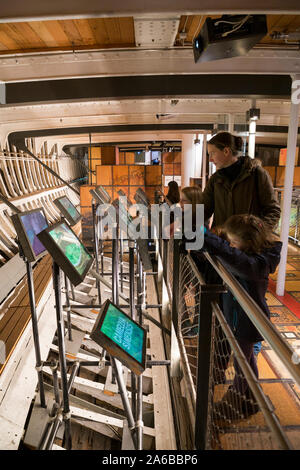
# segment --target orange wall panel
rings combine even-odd
[[[155,165],[151,166],[145,166],[146,174],[145,183],[146,181],[146,186],[159,185],[163,184],[162,183],[162,166],[158,165]]]
[[[92,201],[92,196],[90,193],[90,189],[94,189],[95,187],[95,185],[81,185],[80,188],[80,206],[83,207],[91,207]]]
[[[144,166],[140,165],[132,165],[130,166],[129,167],[129,181],[130,185],[144,185],[145,181],[145,171]]]
[[[113,185],[128,185],[129,183],[129,176],[128,166],[126,165],[120,165],[116,166],[113,166]]]
[[[114,168],[110,165],[102,165],[96,167],[96,179],[97,185],[112,186],[112,168]]]

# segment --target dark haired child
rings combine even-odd
[[[279,262],[282,243],[276,240],[262,220],[255,216],[247,214],[231,216],[218,232],[221,237],[206,230],[203,249],[216,256],[233,275],[262,310],[269,319],[270,312],[266,302],[265,295],[267,290],[269,274],[274,272]],[[261,335],[230,291],[222,295],[223,313],[256,377],[259,377],[254,349],[254,344],[264,339]],[[228,389],[221,401],[214,406],[215,416],[220,419],[225,416],[225,418],[237,419],[245,417],[257,412],[259,407],[253,401],[253,397],[247,382],[235,358],[234,360],[235,377],[232,385]]]

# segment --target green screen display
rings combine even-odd
[[[79,214],[76,208],[67,197],[63,196],[65,197],[60,198],[59,201],[65,209],[70,215],[73,219],[74,221],[78,219],[79,218]]]
[[[119,310],[114,305],[110,304],[101,327],[101,332],[108,337],[132,357],[140,363],[142,363],[143,355],[143,351],[144,331],[126,315]]]
[[[64,254],[80,275],[82,275],[91,259],[91,257],[87,251],[84,246],[71,230],[65,223],[61,223],[60,225],[56,227],[49,231],[49,234]]]

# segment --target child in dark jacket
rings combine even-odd
[[[269,274],[274,272],[279,262],[282,243],[275,240],[273,236],[268,230],[262,220],[252,215],[244,214],[231,216],[225,223],[218,236],[206,230],[203,249],[218,257],[224,265],[235,277],[266,315],[270,319],[270,312],[266,302],[265,295],[267,290]],[[257,363],[253,348],[255,343],[264,339],[234,297],[230,291],[222,295],[222,301],[223,313],[256,377],[258,377]],[[219,403],[215,405],[216,416],[235,419],[258,412],[257,404],[253,405],[252,394],[236,360],[234,360],[235,376],[233,383]],[[252,406],[248,405],[252,402]]]

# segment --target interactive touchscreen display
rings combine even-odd
[[[151,205],[150,204],[147,196],[144,191],[140,188],[139,187],[134,196],[135,201],[139,204],[143,204],[147,206]]]
[[[84,280],[85,276],[93,261],[92,257],[88,252],[85,247],[69,226],[64,222],[59,222],[40,233],[38,237],[45,246],[53,258],[75,286]]]
[[[134,321],[114,304],[108,299],[101,309],[91,334],[91,338],[128,367],[139,375],[145,368],[146,334],[146,331],[139,324]]]
[[[36,209],[34,210],[16,214],[12,215],[12,221],[16,230],[18,237],[20,243],[26,259],[30,262],[34,261],[37,257],[43,253],[46,249],[37,236],[43,230],[48,227],[48,223],[45,216],[43,209]]]
[[[90,192],[97,202],[101,204],[108,204],[111,202],[111,198],[105,189],[101,186],[97,186],[95,189],[91,189]]]
[[[75,225],[81,218],[80,214],[72,203],[66,196],[62,196],[62,197],[56,199],[54,202],[60,211],[66,219],[71,226]]]
[[[120,189],[119,191],[118,189],[118,195],[122,197],[126,197],[127,201],[127,204],[129,208],[132,204],[131,200],[127,197],[124,191]]]

